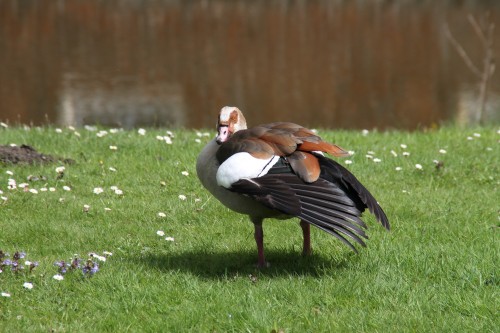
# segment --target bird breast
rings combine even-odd
[[[223,170],[219,172],[221,166],[216,158],[216,153],[219,147],[215,140],[211,140],[204,148],[197,159],[196,168],[198,177],[205,188],[224,205],[234,211],[244,214],[257,217],[276,217],[283,214],[266,207],[260,203],[249,197],[233,192],[218,184],[218,177],[223,185],[228,185],[233,181],[226,175],[230,174],[231,168],[237,169],[235,160],[226,165]],[[260,163],[262,173],[266,169],[264,163]],[[250,175],[247,167],[247,176],[254,178]],[[270,169],[275,162],[269,166]],[[238,176],[231,176],[234,178],[240,177]],[[269,164],[270,160],[265,163]],[[240,175],[243,173],[240,170]]]

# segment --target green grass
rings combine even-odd
[[[319,131],[323,137],[355,152],[348,167],[376,196],[390,219],[392,230],[387,232],[367,213],[370,239],[357,255],[332,237],[316,229],[312,230],[313,257],[301,258],[301,232],[297,221],[267,220],[264,224],[266,253],[272,267],[258,271],[254,265],[257,259],[252,226],[246,217],[226,210],[200,186],[195,173],[195,160],[207,137],[196,143],[196,132],[184,130],[175,131],[171,146],[155,138],[165,130],[148,130],[144,137],[133,131],[122,131],[102,137],[80,128],[80,137],[68,128],[57,134],[54,128],[18,128],[0,129],[0,144],[30,144],[40,152],[75,159],[75,164],[67,165],[63,178],[57,179],[56,167],[61,164],[28,166],[0,165],[0,188],[8,201],[0,200],[0,249],[12,253],[19,249],[27,253],[27,259],[40,262],[33,274],[14,274],[7,270],[0,274],[0,291],[10,293],[11,297],[0,297],[0,332],[160,331],[201,332],[392,332],[495,332],[500,327],[498,266],[499,260],[500,153],[497,127],[466,129],[451,127],[419,132],[373,132],[365,136],[356,131]],[[75,253],[84,259],[90,251],[113,253],[93,277],[84,279],[79,272],[68,273],[63,281],[54,280],[56,260],[69,260]],[[57,191],[33,193],[7,189],[8,177],[33,188],[54,187]],[[157,229],[176,239],[171,243],[156,234]],[[45,176],[46,180],[27,182],[28,175]],[[374,151],[379,163],[365,157],[367,151]],[[108,188],[117,186],[125,193],[119,197]],[[22,287],[25,281],[34,283],[32,291]],[[93,193],[94,187],[103,187],[104,193],[98,195]],[[437,170],[433,159],[442,161],[444,166]],[[402,151],[410,151],[410,156],[402,157]],[[83,205],[91,205],[88,212],[83,211]],[[117,145],[117,151],[110,150],[109,145]],[[71,191],[64,191],[62,186],[70,186]],[[424,170],[415,169],[417,162]],[[179,200],[180,193],[188,198]]]

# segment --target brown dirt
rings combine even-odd
[[[2,145],[0,145],[0,163],[5,164],[43,164],[59,162],[70,164],[74,162],[73,160],[65,158],[56,157],[37,152],[34,148],[28,145],[24,145],[14,147]]]

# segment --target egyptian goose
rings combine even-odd
[[[310,231],[310,224],[336,237],[357,253],[355,248],[348,239],[364,246],[366,224],[360,218],[366,207],[385,228],[389,229],[389,222],[384,212],[370,192],[361,184],[353,174],[336,162],[324,156],[323,152],[335,156],[346,156],[350,154],[338,146],[323,141],[312,131],[292,123],[278,122],[261,125],[248,129],[243,114],[238,108],[226,106],[221,109],[218,120],[216,138],[210,141],[201,152],[197,160],[196,169],[201,182],[219,201],[232,210],[249,216],[255,227],[255,236],[258,252],[258,267],[268,266],[264,255],[262,222],[264,218],[275,218],[286,219],[298,216],[303,233],[303,254],[307,255],[311,254]]]

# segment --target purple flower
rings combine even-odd
[[[63,261],[55,262],[54,265],[59,267],[59,271],[63,276],[67,271],[66,266],[67,266],[65,262],[65,261],[61,260]]]
[[[99,271],[99,267],[97,263],[94,263],[94,264],[91,270],[90,269],[90,274],[92,275],[98,272]]]
[[[12,261],[9,259],[7,259],[2,262],[2,266],[8,266],[12,265]]]
[[[99,270],[98,264],[93,262],[92,260],[88,260],[86,264],[82,269],[82,271],[84,275],[88,274],[91,276],[98,272]]]
[[[70,267],[72,268],[70,269],[76,269],[81,267],[80,260],[81,262],[81,260],[75,257],[71,263]]]
[[[14,260],[16,261],[25,257],[26,255],[26,253],[24,252],[20,252],[16,251],[13,257]]]

